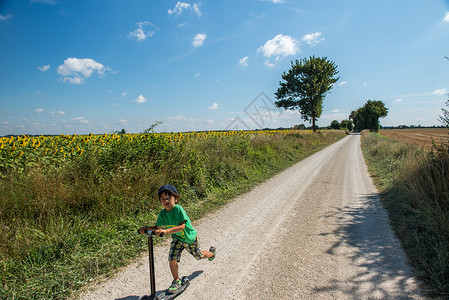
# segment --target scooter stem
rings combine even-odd
[[[153,235],[149,233],[148,236],[148,240],[149,258],[150,278],[151,292],[151,296],[155,296],[156,295],[155,278],[154,256],[153,249]]]

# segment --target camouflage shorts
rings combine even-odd
[[[169,257],[169,261],[175,260],[179,262],[180,262],[181,254],[184,249],[185,249],[190,253],[198,260],[203,258],[203,255],[197,237],[195,240],[192,244],[190,244],[182,242],[175,238],[173,238],[173,239],[170,246]]]

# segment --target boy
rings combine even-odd
[[[215,257],[216,248],[211,246],[209,251],[202,251],[198,242],[196,230],[192,226],[191,221],[182,207],[177,204],[180,197],[176,189],[173,185],[164,185],[158,189],[158,196],[161,203],[164,208],[160,212],[155,226],[149,227],[143,227],[139,229],[139,233],[144,234],[145,229],[154,231],[158,237],[162,234],[172,234],[173,239],[170,246],[169,257],[169,263],[171,272],[174,279],[168,290],[169,294],[174,294],[181,287],[181,281],[178,272],[178,263],[180,260],[182,251],[185,249],[190,253],[198,260],[208,258],[211,262]],[[166,229],[162,229],[163,225]]]

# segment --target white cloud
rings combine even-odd
[[[441,95],[446,94],[447,94],[447,89],[445,88],[441,88],[443,89],[438,89],[434,91],[433,90],[433,94]]]
[[[247,67],[248,65],[249,56],[246,56],[242,58],[239,61],[239,65],[242,66]]]
[[[284,3],[284,0],[260,0],[258,1],[271,2],[276,4],[280,3]]]
[[[207,37],[208,36],[204,33],[199,33],[193,38],[192,43],[193,47],[197,48],[198,47],[202,46]]]
[[[57,118],[66,114],[64,111],[59,110],[57,111],[53,111],[51,112],[52,116]]]
[[[393,101],[397,102],[395,103],[400,103],[404,101],[403,99],[399,98]]]
[[[35,109],[35,112],[38,114],[42,113],[44,110],[41,108],[37,108],[39,109]]]
[[[126,96],[128,93],[128,91],[125,92],[124,93],[123,91],[122,96]]]
[[[76,117],[72,119],[72,120],[77,122],[81,124],[87,124],[90,122],[83,117],[81,115],[80,117]]]
[[[208,107],[210,111],[211,110],[217,110],[219,105],[218,103],[213,103],[212,105]]]
[[[302,38],[302,41],[310,45],[314,46],[318,44],[319,42],[324,41],[324,38],[320,38],[320,37],[322,33],[320,32],[315,32],[317,33],[307,34]]]
[[[67,77],[63,78],[63,82],[65,83],[67,82],[73,84],[81,84],[85,83],[85,79],[78,76],[73,76],[75,77]]]
[[[180,120],[184,121],[189,120],[183,115],[179,115],[177,116],[170,116],[166,119],[171,120],[180,121]]]
[[[177,2],[174,9],[173,10],[169,9],[168,12],[168,14],[173,15],[173,14],[178,15],[182,13],[184,11],[182,10],[189,9],[191,7],[189,3],[187,3]]]
[[[8,20],[9,19],[13,16],[9,14],[7,15],[0,14],[0,22],[7,22]]]
[[[337,109],[335,109],[330,112],[332,113],[337,113],[340,111]]]
[[[191,5],[189,3],[177,2],[174,9],[169,9],[168,12],[169,15],[174,15],[178,16],[179,15],[185,10],[192,10],[196,14],[199,16],[203,15],[199,8],[199,6],[201,3],[202,2]]]
[[[147,102],[147,100],[141,93],[134,101],[134,102],[139,103],[143,103]]]
[[[266,60],[265,63],[266,66],[270,67],[274,67],[277,65],[274,63],[272,63],[268,60]],[[277,58],[276,62],[278,60]]]
[[[46,72],[50,67],[50,65],[43,65],[42,67],[38,67],[39,70],[43,72]]]
[[[449,23],[449,12],[446,12],[446,14],[443,20],[444,23]]]
[[[202,13],[199,8],[199,5],[202,3],[196,4],[197,3],[193,4],[193,8],[192,6],[194,12],[199,16],[203,15],[202,14]]]
[[[295,55],[300,51],[297,40],[288,35],[279,34],[272,39],[267,41],[264,45],[259,48],[257,52],[262,52],[265,57],[275,57],[275,62],[277,62],[282,57],[290,56]],[[274,66],[275,63],[271,63],[268,59],[265,64],[269,66]]]
[[[139,27],[137,29],[133,31],[128,34],[128,37],[136,39],[138,41],[142,41],[152,36],[158,31],[160,30],[159,28],[150,22],[146,21],[144,22],[139,22],[135,24]],[[148,27],[149,26],[152,28],[149,30],[144,28]]]
[[[348,84],[348,82],[347,81],[343,81],[339,83],[338,86],[342,86]]]
[[[198,73],[195,73],[194,76],[196,77],[198,77],[202,74]]]
[[[45,97],[47,95],[45,93],[40,90],[39,90],[35,92],[34,95],[39,96]]]
[[[110,68],[99,63],[92,59],[84,58],[86,59],[79,59],[74,57],[72,58],[67,58],[62,65],[59,65],[57,69],[57,73],[63,76],[63,82],[68,82],[74,84],[81,84],[85,82],[85,79],[89,77],[95,72],[101,77],[105,76],[105,71],[110,70]]]

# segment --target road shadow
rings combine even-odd
[[[201,270],[200,271],[196,271],[191,274],[187,276],[186,277],[191,281],[195,279],[205,271]],[[122,298],[115,298],[115,300],[139,300],[140,298],[140,296],[138,296],[132,295],[134,296],[129,296]],[[156,295],[159,295],[163,293],[166,289],[162,290],[156,291]]]
[[[314,290],[318,297],[321,292],[332,291],[338,291],[344,295],[345,299],[361,299],[366,297],[376,299],[415,299],[423,297],[418,288],[412,287],[410,279],[413,277],[410,266],[406,265],[406,259],[400,245],[388,223],[388,217],[378,194],[365,194],[358,197],[357,201],[341,209],[336,207],[324,217],[328,220],[339,225],[334,232],[322,233],[321,235],[334,235],[338,237],[338,242],[334,243],[325,253],[348,260],[357,267],[355,273],[346,274],[341,278],[337,278],[325,285],[317,285]],[[393,296],[391,290],[395,291]]]
[[[196,271],[192,273],[193,274],[187,276],[190,281],[194,280],[196,278],[204,272],[203,270],[199,271]]]

